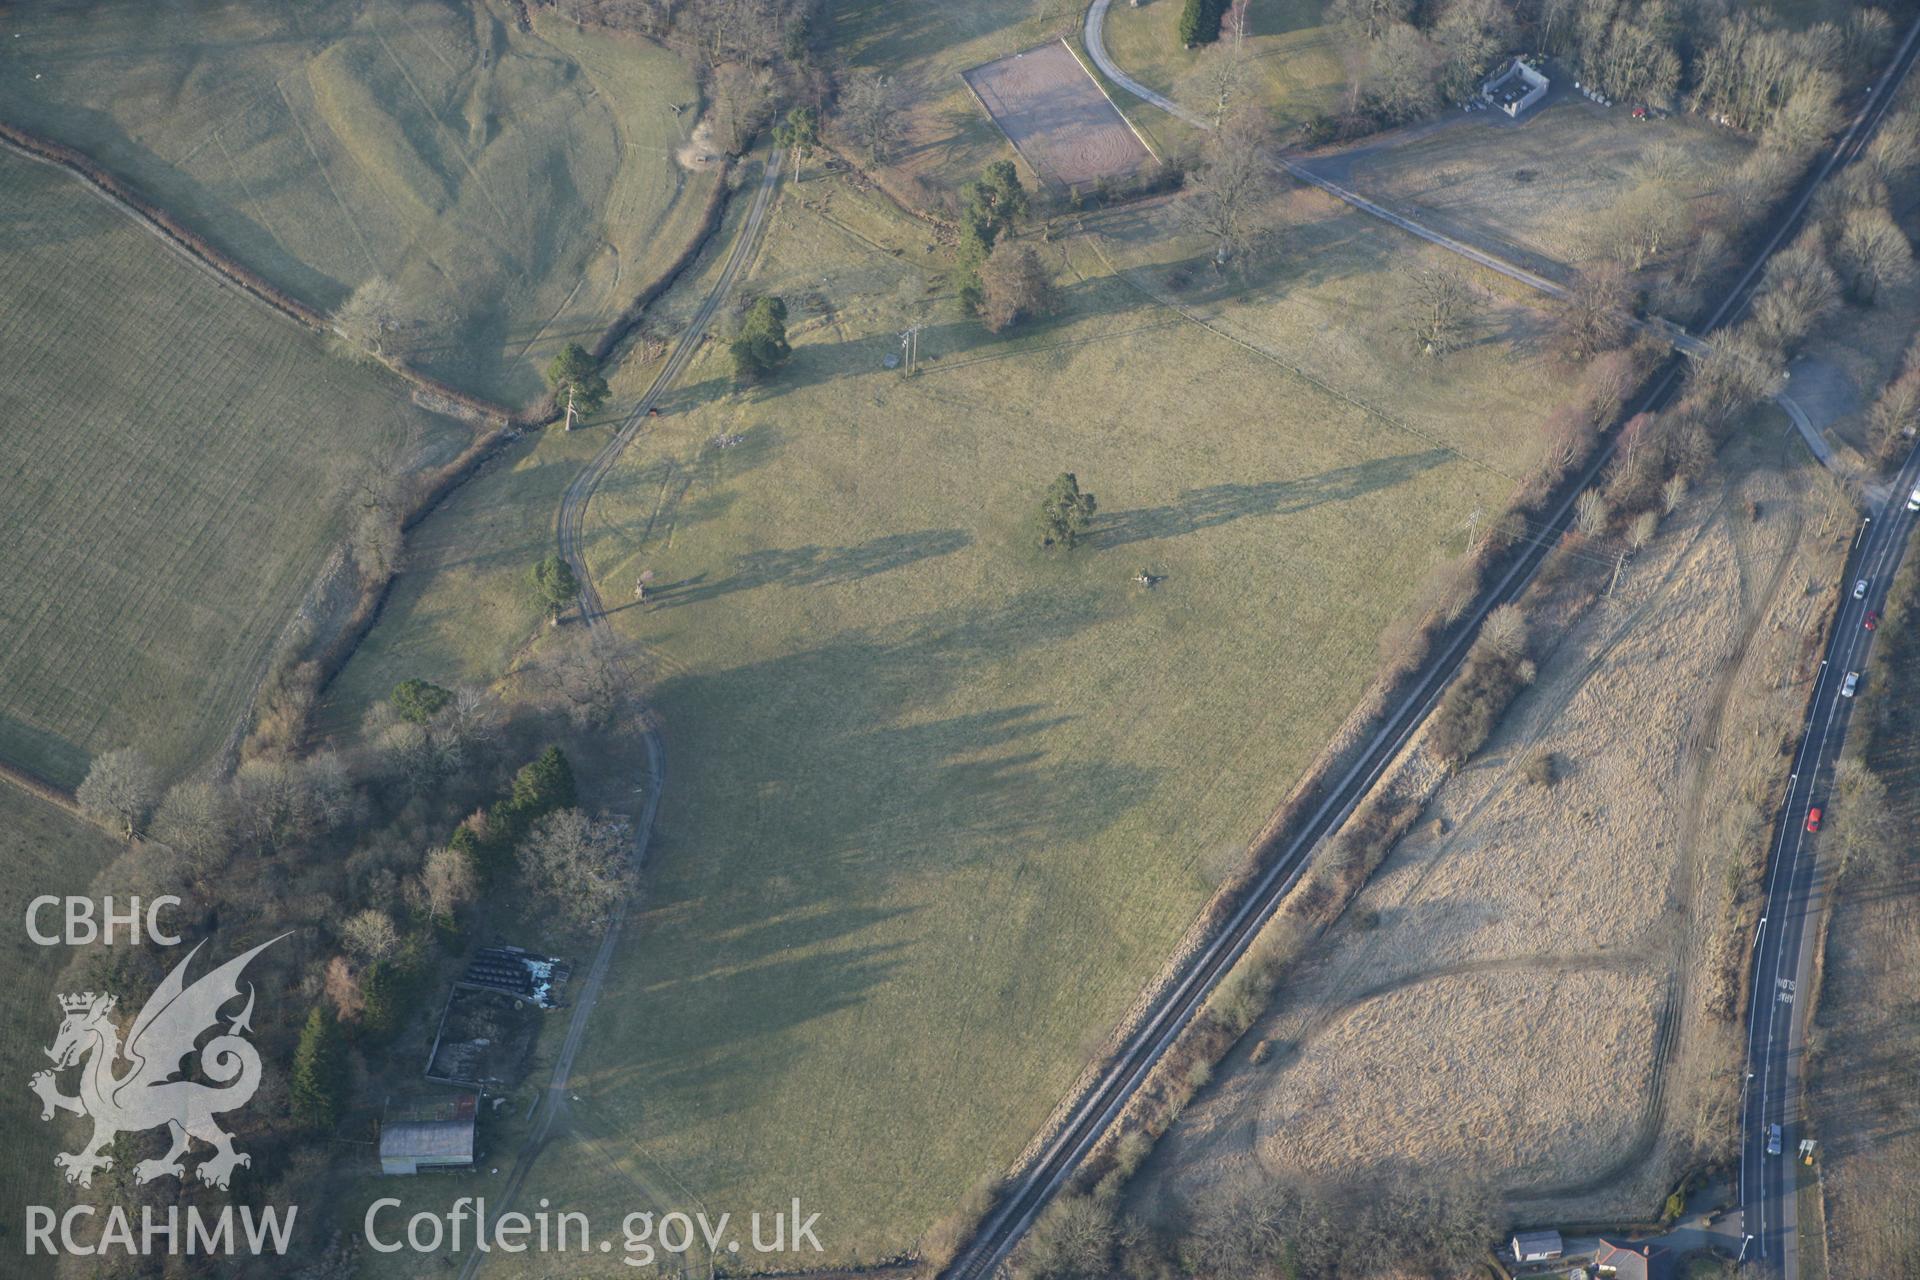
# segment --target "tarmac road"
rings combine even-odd
[[[1749,1255],[1791,1280],[1798,1276],[1796,1150],[1806,1128],[1801,1107],[1806,1028],[1798,991],[1812,977],[1831,878],[1818,861],[1822,836],[1807,831],[1808,811],[1831,804],[1831,783],[1857,700],[1840,694],[1846,675],[1863,669],[1875,633],[1864,628],[1865,613],[1882,609],[1886,593],[1920,513],[1907,510],[1907,497],[1920,482],[1920,448],[1915,449],[1899,473],[1893,495],[1879,514],[1864,521],[1841,582],[1842,602],[1817,678],[1792,776],[1778,821],[1777,839],[1769,874],[1766,913],[1756,935],[1742,1125],[1740,1192]],[[1782,1125],[1782,1153],[1770,1156],[1765,1149],[1771,1124]],[[1869,585],[1863,599],[1853,598],[1854,584],[1864,578]]]
[[[1423,720],[1463,658],[1467,642],[1488,610],[1517,597],[1568,522],[1575,494],[1590,485],[1613,455],[1611,436],[1577,486],[1572,486],[1529,549],[1484,593],[1451,642],[1429,660],[1425,672],[1242,904],[1141,1021],[1027,1167],[1011,1179],[1004,1196],[943,1275],[944,1280],[988,1280],[1122,1110],[1151,1069],[1197,1013],[1213,985],[1244,952],[1303,868],[1319,839],[1337,829]],[[1898,51],[1835,147],[1803,182],[1796,198],[1779,214],[1765,244],[1704,326],[1708,332],[1739,319],[1761,278],[1766,261],[1791,236],[1822,181],[1859,154],[1912,65],[1920,21],[1915,20]],[[1124,75],[1107,53],[1100,31],[1110,0],[1093,0],[1084,29],[1088,51],[1104,74],[1140,97],[1196,124],[1203,121]],[[1638,407],[1643,412],[1664,407],[1678,383],[1678,366],[1670,364]],[[1395,216],[1387,220],[1431,241],[1453,247],[1447,239]],[[1797,1069],[1797,1054],[1774,1064],[1788,1080]],[[1336,189],[1333,193],[1371,213],[1378,209]],[[1892,545],[1890,532],[1868,540],[1882,548]],[[1744,1204],[1752,1179],[1744,1167],[1741,1181]],[[1788,954],[1805,959],[1797,933]],[[1771,1092],[1764,1086],[1756,1091],[1763,1107]],[[1777,1176],[1769,1186],[1776,1200],[1781,1186]],[[1786,884],[1802,883],[1798,867]]]

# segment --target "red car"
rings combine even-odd
[[[1864,616],[1863,623],[1864,628],[1871,631],[1875,629],[1879,616],[1877,612],[1869,610]]]
[[[1809,809],[1806,822],[1806,832],[1813,833],[1819,831],[1823,813],[1822,807],[1814,807]]]

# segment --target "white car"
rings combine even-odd
[[[1907,509],[1911,511],[1920,511],[1920,486],[1916,486],[1909,496],[1907,503]]]
[[[1857,600],[1862,599],[1866,596],[1869,587],[1869,583],[1868,579],[1862,578],[1856,582],[1853,591],[1853,598]]]
[[[1860,676],[1860,672],[1851,672],[1846,676],[1840,691],[1840,697],[1851,698],[1855,696]]]

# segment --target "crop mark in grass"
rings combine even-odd
[[[1453,452],[1435,448],[1423,453],[1373,459],[1313,476],[1251,484],[1229,483],[1188,490],[1171,504],[1118,512],[1093,530],[1090,540],[1106,547],[1179,536],[1211,528],[1244,518],[1293,514],[1326,503],[1350,501],[1379,490],[1405,484],[1425,472],[1455,460]]]
[[[456,156],[469,175],[482,198],[495,215],[502,231],[510,234],[508,221],[456,137],[429,103],[404,61],[399,58],[375,21],[369,20],[367,26],[410,89],[422,110],[438,132],[443,135],[452,154]]]
[[[371,271],[378,275],[381,270],[351,209],[341,196],[295,107],[280,82],[276,79],[274,86],[315,167],[351,229]]]
[[[843,585],[929,559],[958,552],[973,544],[972,534],[962,529],[937,529],[879,537],[854,546],[823,548],[817,545],[751,552],[735,558],[732,574],[712,583],[693,580],[667,584],[651,594],[661,608],[671,608],[766,586],[811,587]]]
[[[224,140],[219,129],[215,129],[211,136],[226,161],[229,171],[233,173],[254,216],[278,245],[291,256],[291,252],[267,215],[263,204],[258,198]]]
[[[1134,271],[1119,267],[1107,254],[1097,235],[1087,233],[1083,224],[1079,230],[1112,274],[1159,305],[1279,367],[1312,386],[1360,410],[1365,414],[1401,431],[1419,438],[1473,465],[1518,483],[1519,477],[1487,461],[1469,454],[1430,432],[1416,427],[1312,375],[1265,346],[1234,333],[1222,323],[1203,316],[1183,302],[1138,279]]]

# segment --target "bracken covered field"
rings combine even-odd
[[[1770,794],[1788,767],[1777,746],[1805,700],[1804,665],[1851,528],[1851,513],[1790,434],[1784,416],[1770,409],[1721,455],[1730,478],[1688,499],[1659,539],[1629,562],[1613,595],[1597,601],[1570,629],[1555,626],[1551,602],[1535,625],[1540,675],[1478,757],[1444,783],[1338,926],[1282,982],[1278,999],[1158,1148],[1135,1192],[1142,1210],[1164,1214],[1221,1178],[1254,1168],[1270,1176],[1350,1180],[1384,1168],[1490,1180],[1521,1221],[1646,1221],[1682,1170],[1724,1156],[1734,1133],[1741,1044],[1727,988],[1752,931],[1737,919],[1731,887],[1765,845],[1768,817],[1749,797]],[[1602,546],[1583,572],[1605,588],[1614,552]],[[1550,785],[1530,777],[1537,752],[1553,763]],[[1408,780],[1433,766],[1414,755]]]
[[[0,530],[0,757],[69,786],[81,779],[90,753],[132,743],[173,774],[216,750],[238,721],[276,635],[287,624],[344,528],[345,488],[355,459],[382,441],[417,431],[427,453],[445,457],[468,440],[466,425],[415,409],[401,380],[378,367],[342,359],[325,342],[215,279],[58,169],[0,153],[0,272],[9,292],[0,327],[0,472],[10,479]]]

